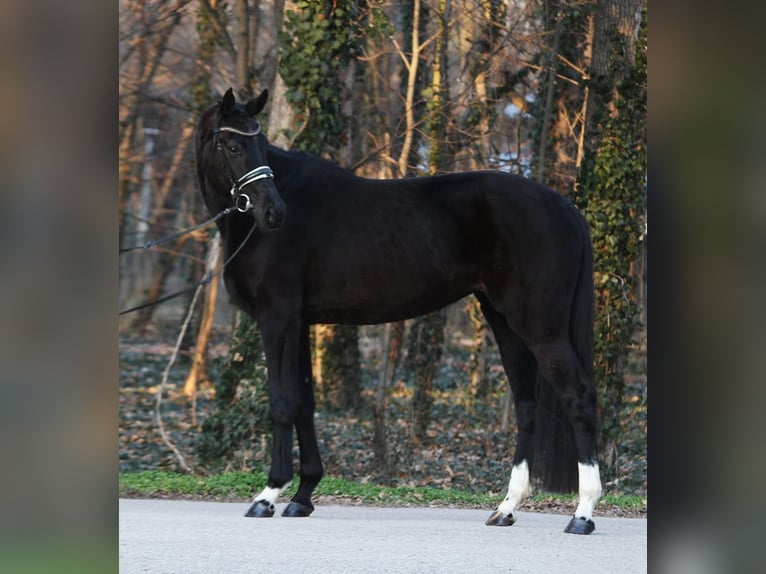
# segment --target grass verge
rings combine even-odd
[[[208,476],[197,476],[165,471],[152,470],[119,474],[119,495],[123,497],[144,498],[189,498],[228,501],[246,501],[266,485],[267,476],[262,473],[229,472]],[[497,496],[492,496],[445,488],[400,486],[392,487],[356,482],[334,477],[324,477],[315,491],[315,496],[320,503],[323,498],[347,503],[387,506],[444,506],[494,508],[501,499]],[[602,515],[633,516],[646,516],[646,499],[637,495],[604,495],[598,506]],[[577,496],[545,493],[538,493],[526,500],[519,508],[524,511],[572,512]],[[294,494],[298,481],[294,481],[284,494],[287,499]]]

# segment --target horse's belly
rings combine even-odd
[[[377,272],[365,274],[363,270],[355,274],[348,274],[341,280],[337,277],[326,282],[308,283],[304,296],[304,314],[311,323],[375,324],[395,321],[418,316],[435,311],[469,294],[478,288],[470,272],[453,267],[443,272],[424,273],[422,269],[409,272],[396,271],[383,274]]]

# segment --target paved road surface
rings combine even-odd
[[[270,519],[243,518],[248,504],[236,503],[122,499],[120,503],[120,574],[226,574],[265,572],[298,574],[309,573],[419,573],[506,573],[629,574],[647,572],[647,519],[595,517],[596,531],[590,536],[567,535],[562,532],[570,517],[553,514],[519,513],[518,522],[510,528],[488,527],[483,523],[490,512],[481,510],[420,508],[382,508],[339,506],[319,506],[309,519],[289,519],[279,516],[284,504],[277,505],[277,515]]]

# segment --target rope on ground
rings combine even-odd
[[[155,410],[159,433],[163,441],[174,453],[182,470],[187,473],[192,473],[192,469],[181,452],[172,442],[165,428],[161,415],[161,406],[163,393],[166,386],[170,370],[176,359],[186,332],[188,326],[192,317],[198,298],[204,285],[200,284],[196,288],[185,319],[180,330],[173,352],[163,373],[160,385],[157,394],[157,398]]]

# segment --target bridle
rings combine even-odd
[[[204,222],[161,239],[148,242],[143,245],[121,249],[120,253],[137,250],[144,250],[179,237],[185,234],[208,225],[235,210],[244,213],[253,208],[251,200],[242,190],[246,186],[259,180],[275,178],[271,169],[266,165],[254,168],[237,179],[226,154],[218,138],[218,133],[227,132],[247,137],[254,137],[260,133],[260,124],[256,124],[256,129],[250,132],[241,131],[231,127],[220,127],[213,130],[215,146],[220,153],[231,187],[230,192],[235,205],[221,211],[210,219]],[[244,247],[256,229],[258,223],[254,222],[244,239],[218,269],[210,273],[195,284],[181,290],[152,301],[119,311],[119,316],[167,301],[205,285],[222,272]]]
[[[213,130],[214,137],[213,142],[216,148],[216,150],[220,152],[227,177],[231,186],[230,193],[235,206],[237,210],[243,213],[253,208],[253,206],[249,196],[241,191],[243,188],[252,183],[265,179],[273,179],[274,177],[272,170],[268,165],[259,166],[253,169],[236,179],[228,157],[219,141],[218,136],[221,132],[228,132],[247,137],[254,137],[260,133],[260,124],[256,123],[255,130],[248,132],[242,131],[232,127],[219,127]]]

